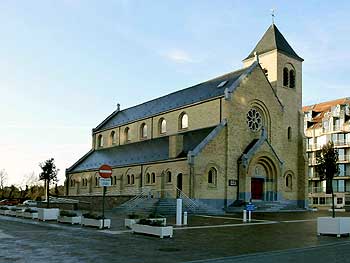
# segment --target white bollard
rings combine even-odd
[[[248,212],[248,222],[251,222],[251,213],[253,212],[249,211]]]
[[[181,226],[182,224],[182,199],[177,199],[176,214],[176,224],[177,226]]]
[[[247,211],[245,210],[243,210],[243,221],[244,223],[247,222]]]
[[[184,212],[183,221],[183,225],[187,225],[188,223],[188,216],[186,211]]]

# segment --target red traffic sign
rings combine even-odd
[[[103,178],[110,178],[112,174],[112,168],[108,165],[102,165],[99,169],[99,175]]]

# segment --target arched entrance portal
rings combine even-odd
[[[252,166],[250,170],[251,179],[250,184],[251,197],[253,200],[272,201],[277,201],[277,170],[275,165],[273,161],[267,157],[260,157],[256,162],[252,163]]]

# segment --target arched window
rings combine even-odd
[[[140,127],[140,138],[147,138],[147,125],[144,123],[142,123]]]
[[[179,119],[179,127],[180,131],[181,129],[185,129],[188,128],[188,115],[185,113],[181,113]]]
[[[95,177],[95,186],[98,186],[98,179],[99,178]]]
[[[170,171],[167,171],[167,175],[166,173],[167,177],[167,182],[170,183],[171,183],[172,179],[172,175]]]
[[[288,137],[288,141],[291,141],[292,137],[292,131],[291,127],[288,127],[287,135]]]
[[[155,173],[152,173],[152,183],[155,183],[156,179]]]
[[[83,177],[82,182],[82,186],[85,186],[85,179]]]
[[[126,127],[124,131],[124,142],[126,143],[130,141],[129,132],[130,128],[128,127]]]
[[[162,117],[159,121],[159,134],[165,134],[167,130],[166,129],[166,124],[167,124],[165,119],[163,118]]]
[[[127,176],[127,184],[129,185],[131,183],[131,179],[129,173]]]
[[[111,145],[112,145],[116,144],[117,140],[116,132],[114,131],[113,130],[110,134],[110,139]]]
[[[102,147],[103,147],[103,137],[100,133],[100,135],[98,135],[97,144],[99,148]]]
[[[133,173],[131,176],[131,184],[134,184],[135,182],[135,178]]]
[[[290,190],[292,189],[292,175],[290,174],[289,173],[286,177],[285,181],[286,187],[287,188]]]
[[[289,73],[289,87],[291,88],[295,88],[295,74],[294,70],[290,70]]]
[[[286,87],[288,86],[289,72],[287,68],[285,67],[283,70],[283,86],[287,86]]]
[[[73,180],[71,178],[70,182],[70,186],[73,187]]]
[[[213,166],[208,172],[208,184],[215,185],[216,185],[217,176],[217,172],[215,168]]]

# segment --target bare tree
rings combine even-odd
[[[5,169],[1,169],[3,170],[0,170],[0,189],[3,190],[7,182],[7,171],[6,173]]]

